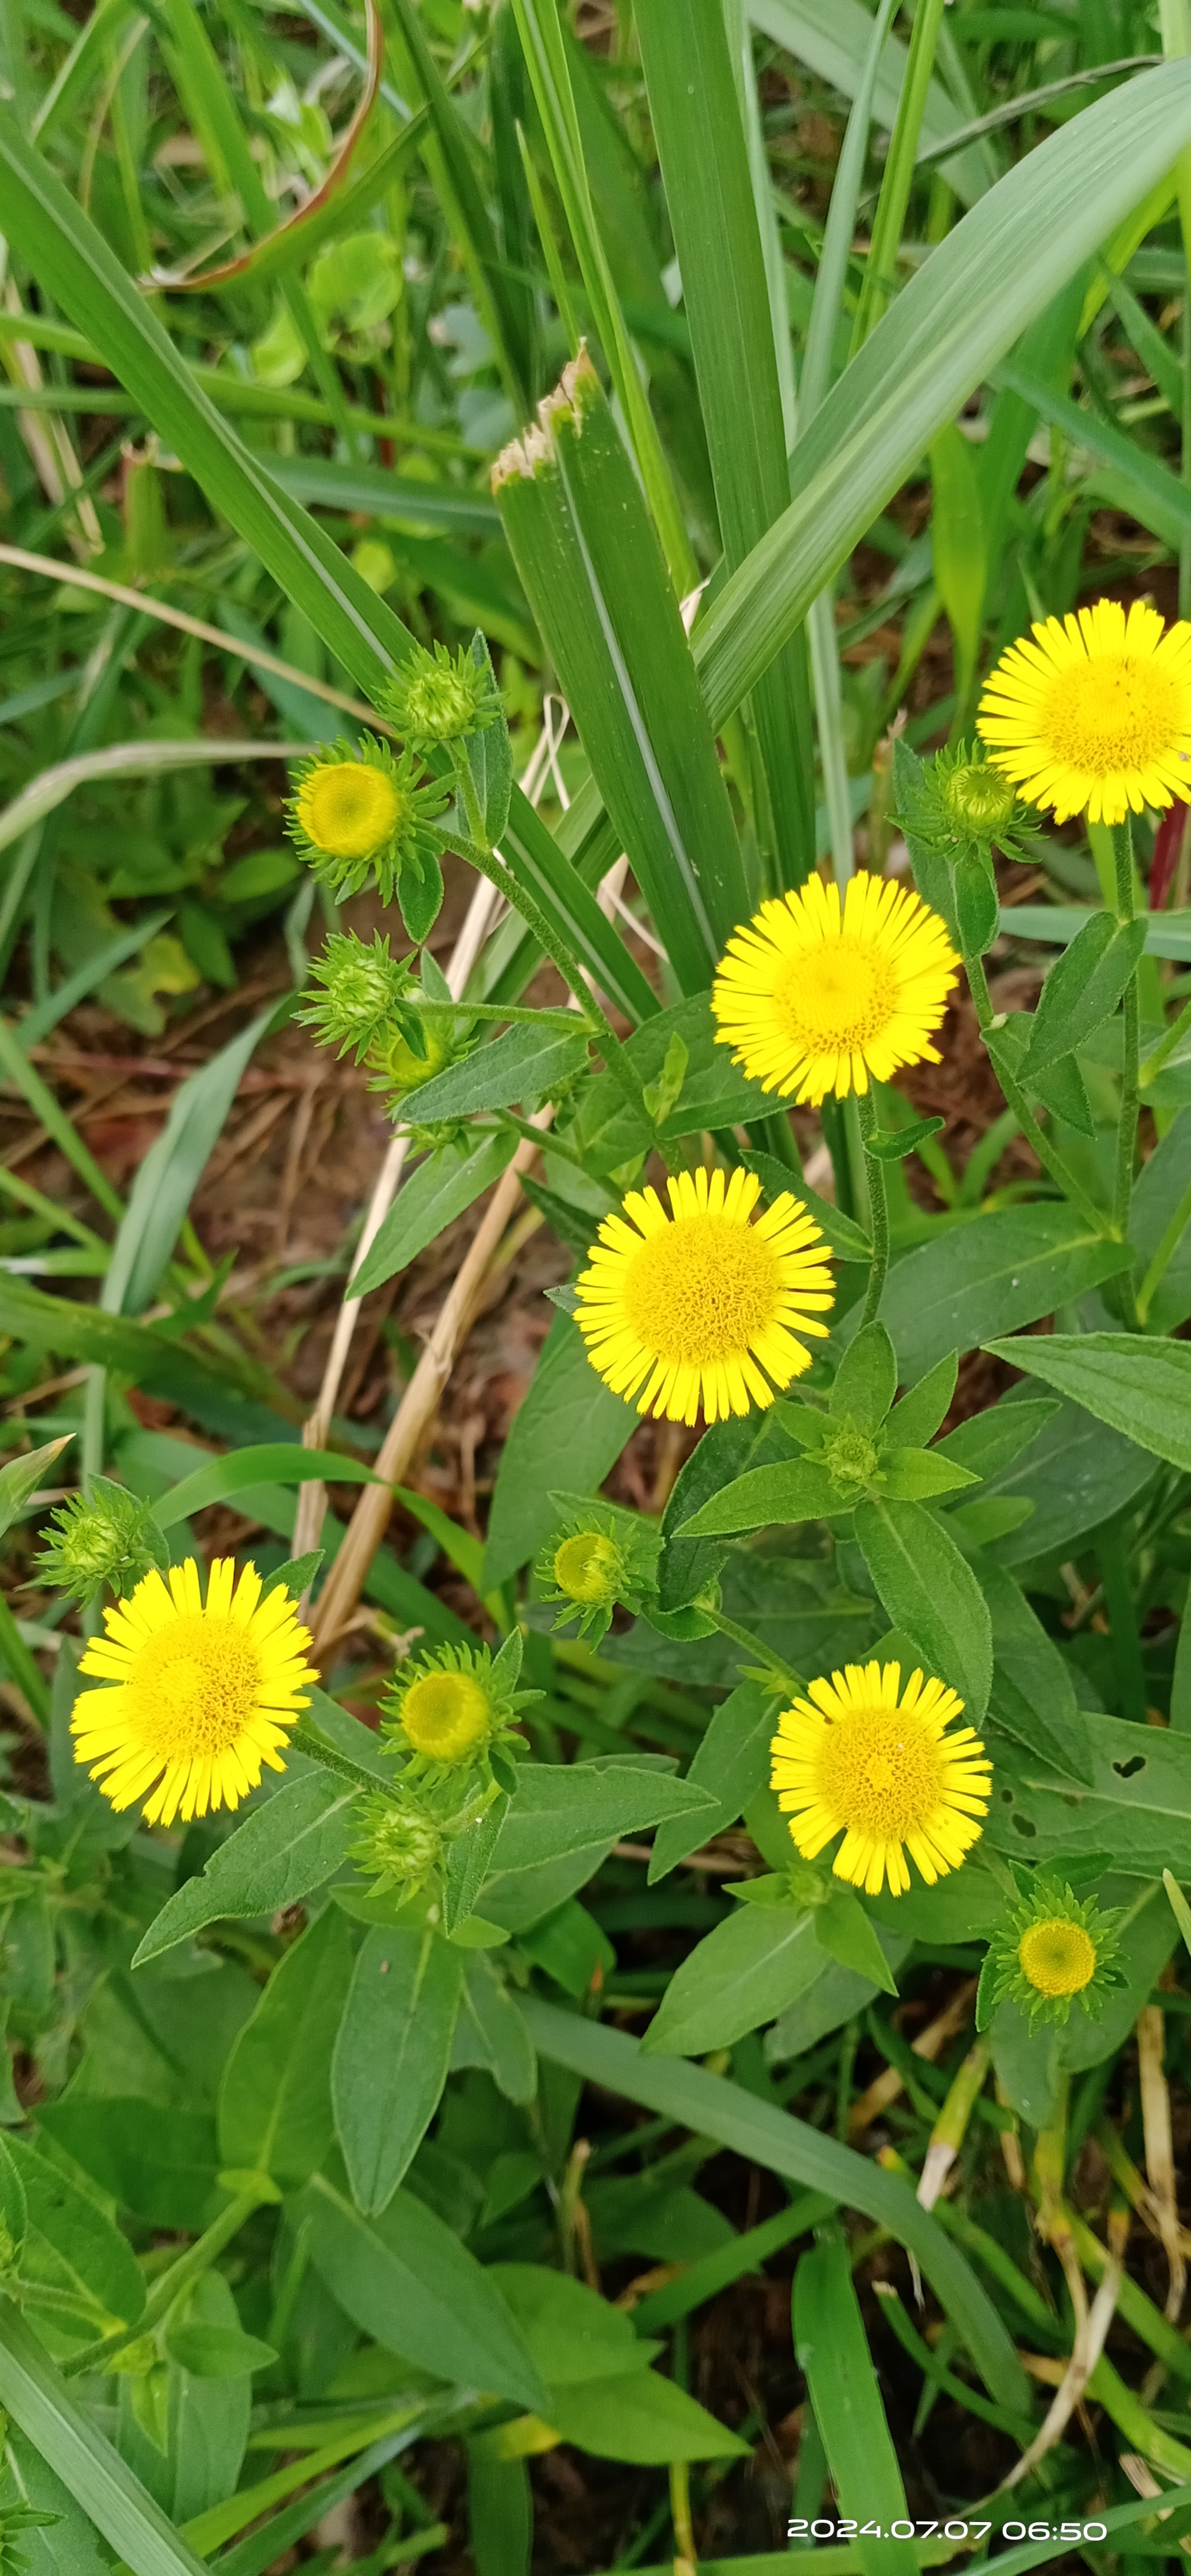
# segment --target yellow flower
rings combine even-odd
[[[190,1558],[167,1577],[150,1571],[127,1598],[103,1611],[107,1636],[89,1644],[79,1670],[115,1686],[80,1695],[71,1720],[76,1762],[86,1765],[117,1811],[145,1797],[145,1820],[169,1825],[179,1812],[184,1822],[225,1805],[233,1809],[260,1783],[262,1763],[279,1772],[286,1767],[278,1754],[298,1713],[309,1704],[304,1687],[318,1678],[304,1657],[311,1640],[283,1586],[262,1599],[261,1577],[247,1564],[236,1587],[234,1561],[217,1558],[210,1569],[204,1606],[196,1561]]]
[[[727,1181],[719,1168],[681,1174],[667,1183],[672,1213],[668,1218],[653,1188],[628,1194],[619,1213],[605,1219],[577,1283],[576,1321],[586,1340],[591,1363],[615,1392],[637,1399],[637,1411],[693,1425],[701,1401],[708,1423],[772,1404],[774,1388],[783,1389],[811,1363],[793,1329],[823,1339],[829,1327],[817,1318],[833,1305],[834,1289],[821,1234],[800,1201],[784,1191],[754,1225],[748,1220],[760,1194],[760,1181],[738,1168]]]
[[[400,1719],[413,1752],[434,1760],[456,1764],[486,1744],[493,1727],[489,1698],[481,1683],[467,1672],[442,1670],[427,1673],[412,1682],[401,1700]]]
[[[301,782],[294,801],[295,820],[315,850],[340,859],[365,859],[389,841],[399,816],[399,799],[390,775],[364,761],[349,760],[314,766]]]
[[[944,1732],[964,1704],[941,1680],[913,1671],[900,1698],[901,1665],[870,1662],[810,1682],[809,1696],[779,1716],[779,1734],[772,1740],[772,1784],[801,1856],[813,1860],[836,1833],[845,1835],[832,1863],[835,1874],[875,1896],[887,1877],[891,1895],[906,1893],[911,1883],[905,1857],[907,1849],[927,1884],[960,1865],[982,1829],[992,1772],[982,1745],[970,1727]]]
[[[1191,800],[1191,625],[1182,621],[1165,630],[1158,610],[1136,601],[1127,614],[1119,602],[1105,598],[1060,621],[1053,616],[1007,650],[985,684],[977,725],[995,763],[1033,805],[1052,809],[1059,823],[1086,809],[1089,821],[1120,825],[1130,809],[1167,808],[1175,798]]]
[[[1090,1983],[1096,1971],[1097,1954],[1094,1942],[1081,1924],[1057,1916],[1031,1925],[1021,1939],[1017,1956],[1023,1975],[1040,1994],[1049,1997],[1065,1997],[1075,1995]]]
[[[817,1106],[828,1094],[866,1093],[870,1078],[887,1082],[900,1067],[923,1060],[940,1061],[929,1035],[941,1025],[959,964],[943,921],[910,889],[863,871],[849,882],[842,907],[838,888],[813,875],[801,888],[764,903],[752,923],[734,932],[717,972],[711,998],[719,1042],[734,1048],[734,1061],[767,1090]]]

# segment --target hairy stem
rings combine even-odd
[[[869,1151],[869,1143],[876,1130],[876,1113],[871,1089],[858,1095],[858,1110],[861,1136],[865,1146],[865,1166],[868,1189],[873,1250],[868,1285],[862,1319],[862,1329],[877,1318],[887,1274],[889,1254],[889,1226],[887,1188],[883,1162]]]
[[[1123,1000],[1123,1060],[1113,1210],[1113,1232],[1120,1241],[1127,1240],[1137,1141],[1139,1110],[1139,1019],[1138,976],[1135,968],[1126,987]],[[1132,924],[1134,914],[1132,832],[1128,816],[1122,824],[1112,826],[1117,915],[1122,928]],[[1128,1321],[1137,1321],[1131,1284],[1127,1288]]]

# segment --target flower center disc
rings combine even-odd
[[[600,1533],[581,1533],[564,1540],[556,1552],[554,1560],[555,1578],[561,1590],[576,1602],[599,1606],[604,1602],[620,1569],[620,1552],[612,1540]]]
[[[1105,777],[1123,770],[1144,770],[1171,753],[1181,737],[1185,689],[1156,661],[1111,654],[1091,656],[1068,665],[1056,676],[1040,702],[1040,727],[1049,757],[1087,775]]]
[[[676,1219],[648,1237],[626,1262],[623,1299],[629,1324],[640,1340],[666,1361],[704,1366],[748,1348],[774,1324],[780,1294],[778,1258],[756,1229],[709,1213]]]
[[[466,1674],[444,1673],[424,1675],[412,1684],[401,1705],[401,1724],[416,1752],[438,1759],[455,1759],[485,1739],[489,1726],[488,1700],[481,1686]]]
[[[366,857],[391,835],[397,817],[398,797],[388,776],[363,761],[324,765],[305,781],[298,796],[298,819],[315,847],[331,855],[348,859]]]
[[[204,1613],[179,1617],[145,1643],[137,1655],[135,1671],[127,1685],[136,1731],[145,1749],[168,1761],[208,1757],[227,1751],[250,1721],[257,1707],[261,1683],[261,1663],[259,1653],[240,1624]]]
[[[829,943],[817,943],[781,965],[774,984],[774,999],[783,1033],[808,1056],[826,1051],[844,1055],[858,1051],[884,1031],[897,1011],[898,983],[890,959],[864,941],[846,936]]]
[[[868,1709],[826,1728],[820,1755],[820,1793],[852,1828],[881,1842],[903,1841],[922,1827],[940,1802],[943,1772],[937,1744],[906,1724],[897,1709]]]
[[[1050,1996],[1067,1996],[1079,1992],[1090,1983],[1096,1968],[1096,1948],[1087,1930],[1061,1917],[1030,1926],[1019,1943],[1018,1957],[1023,1973],[1036,1990]]]

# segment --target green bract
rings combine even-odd
[[[986,2024],[1000,2003],[1013,2000],[1032,2024],[1066,2024],[1075,2006],[1094,2019],[1101,2015],[1108,1992],[1125,1981],[1117,1962],[1121,1910],[1103,1910],[1092,1896],[1080,1901],[1060,1878],[1041,1873],[1021,1902],[1011,1909],[991,1943],[981,1977],[977,2013],[978,2027]]]

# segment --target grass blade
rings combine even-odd
[[[925,448],[1113,225],[1161,174],[1191,134],[1191,62],[1165,65],[1089,108],[1025,158],[946,236],[827,396],[795,454],[799,488],[790,508],[726,584],[697,634],[695,648],[714,724],[740,703]]]
[[[860,2210],[892,2233],[919,2262],[995,2398],[1018,2414],[1030,2411],[1030,2387],[1003,2323],[960,2252],[918,2203],[908,2185],[855,2152],[700,2067],[641,2055],[640,2042],[530,1997],[521,2005],[539,2054],[597,2084],[662,2114],[807,2188],[823,2192],[835,2202]]]
[[[655,133],[681,274],[726,562],[734,569],[787,506],[789,491],[785,430],[767,281],[747,148],[721,0],[697,0],[681,11],[668,0],[638,0],[636,17]],[[808,673],[805,641],[794,635],[754,692],[754,715],[773,821],[778,884],[799,885],[814,867],[814,826]]]
[[[207,2576],[202,2562],[112,2446],[91,2425],[73,2401],[56,2368],[11,2299],[0,2300],[0,2402],[36,2450],[72,2494],[116,2554],[138,2576]]]

